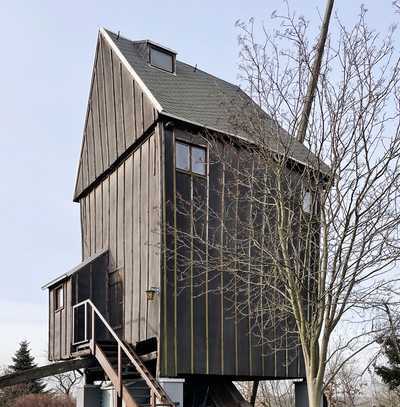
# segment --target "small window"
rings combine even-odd
[[[312,194],[309,192],[305,192],[303,198],[303,202],[302,207],[304,212],[310,214],[312,211]]]
[[[181,169],[186,171],[190,171],[190,156],[189,145],[180,142],[176,142],[176,168]]]
[[[64,307],[64,290],[63,286],[59,286],[61,287],[56,288],[55,293],[55,309],[56,311]]]
[[[201,147],[195,146],[190,145],[182,142],[176,142],[176,168],[182,170],[190,172],[194,174],[202,175],[206,175],[206,149]]]
[[[206,162],[206,158],[205,149],[203,148],[196,147],[192,147],[192,172],[196,173],[197,174],[204,175],[206,174],[206,170],[205,166]]]
[[[172,73],[174,72],[174,56],[171,54],[156,48],[152,47],[150,47],[150,64],[156,67]]]

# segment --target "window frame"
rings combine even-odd
[[[176,73],[176,56],[174,53],[166,51],[166,50],[160,47],[158,47],[152,44],[149,44],[148,58],[148,62],[150,66],[172,74],[175,75]],[[152,50],[159,51],[157,52],[163,53],[171,57],[171,69],[173,70],[166,69],[163,67],[152,62]]]
[[[208,148],[204,145],[193,143],[182,139],[176,138],[174,142],[174,162],[175,170],[185,174],[206,178],[208,177]],[[177,167],[177,143],[183,144],[189,146],[189,170],[187,170]],[[203,149],[205,158],[204,167],[204,174],[199,173],[192,170],[192,149],[194,148]]]
[[[64,309],[65,303],[64,305],[65,299],[65,292],[64,284],[62,284],[54,288],[54,312],[57,312],[63,309]],[[58,298],[58,294],[61,290],[62,296],[62,303],[60,306]]]

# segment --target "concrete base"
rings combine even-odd
[[[159,378],[158,380],[160,384],[173,402],[179,407],[183,407],[183,389],[185,380],[184,379],[174,378],[168,378],[162,377],[164,378]]]

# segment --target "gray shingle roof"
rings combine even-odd
[[[111,39],[134,70],[144,83],[161,106],[164,114],[170,115],[192,123],[225,133],[235,135],[251,141],[252,137],[238,123],[243,116],[242,122],[246,122],[246,111],[249,119],[256,112],[263,115],[267,124],[271,128],[272,122],[264,112],[237,86],[216,77],[181,61],[176,60],[176,75],[163,71],[148,64],[147,57],[147,41],[132,41],[106,30]],[[276,131],[272,132],[276,137],[269,137],[268,144],[272,150],[279,152],[284,148],[289,148],[291,157],[298,162],[317,165],[316,158],[305,146],[287,134],[284,130],[280,129],[278,140]],[[318,163],[321,171],[328,172],[329,168],[322,163]]]

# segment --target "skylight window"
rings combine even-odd
[[[173,73],[175,72],[175,56],[171,53],[163,49],[150,46],[150,61],[149,61],[151,65],[163,70]]]

